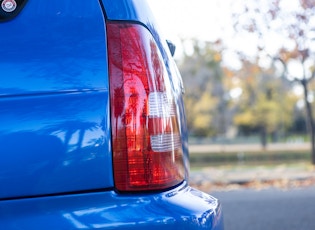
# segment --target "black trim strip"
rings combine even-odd
[[[108,188],[98,189],[85,190],[66,192],[57,193],[47,194],[38,195],[24,196],[16,197],[0,198],[0,202],[3,201],[9,201],[25,199],[32,199],[50,197],[62,196],[81,195],[95,193],[107,192],[114,191],[114,188],[112,187]]]
[[[5,94],[1,95],[0,93],[0,99],[12,98],[25,97],[34,97],[49,96],[62,95],[71,94],[96,93],[102,93],[110,91],[106,88],[102,88],[100,89],[89,89],[83,90],[85,89],[79,90],[81,89],[75,90],[68,90],[53,92],[55,91],[47,92],[41,92],[29,93],[11,94]]]

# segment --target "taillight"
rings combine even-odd
[[[173,95],[171,83],[162,58],[157,46],[150,32],[142,26],[138,24],[107,22],[108,52],[110,81],[111,115],[113,150],[114,178],[117,191],[140,191],[165,189],[176,185],[183,181],[185,174],[183,163],[183,153],[177,114],[176,102]]]

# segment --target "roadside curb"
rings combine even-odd
[[[243,188],[247,188],[262,189],[268,187],[277,187],[283,189],[288,189],[294,187],[315,185],[315,171],[310,167],[306,168],[299,165],[295,167],[289,167],[284,165],[280,165],[272,168],[269,168],[265,166],[251,167],[208,167],[201,170],[191,172],[190,177],[190,184],[193,186],[205,191],[227,190],[231,190]]]

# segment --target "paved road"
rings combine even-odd
[[[275,189],[271,189],[259,191],[253,190],[248,190],[244,189],[240,190],[224,192],[215,192],[211,194],[218,198],[219,198],[223,206],[224,219],[225,225],[225,230],[308,230],[315,230],[315,187],[306,187],[308,188],[294,189],[286,191]]]

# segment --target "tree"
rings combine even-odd
[[[293,119],[294,106],[296,99],[285,79],[281,78],[275,76],[275,69],[271,68],[267,70],[264,70],[259,67],[258,63],[253,63],[243,60],[243,68],[238,72],[237,77],[241,79],[241,85],[243,92],[239,101],[239,112],[234,119],[235,123],[243,130],[254,130],[259,132],[262,146],[265,148],[267,144],[267,136],[271,135],[273,140],[276,140],[280,132],[283,132],[288,129]]]
[[[224,135],[226,131],[229,122],[227,121],[228,105],[226,98],[226,92],[229,90],[225,88],[224,81],[223,69],[221,65],[221,54],[219,48],[219,42],[215,43],[192,40],[191,43],[194,52],[191,54],[185,54],[182,60],[179,64],[179,68],[181,72],[186,90],[184,97],[187,114],[187,121],[189,130],[195,135],[200,136],[209,136]]]
[[[314,16],[315,4],[315,0],[277,0],[255,1],[245,1],[242,10],[235,13],[235,21],[234,30],[238,33],[250,35],[254,35],[256,39],[257,57],[264,62],[268,59],[271,64],[277,64],[283,71],[282,76],[293,82],[297,82],[304,88],[304,98],[308,124],[308,129],[311,137],[312,157],[312,163],[315,164],[315,143],[314,122],[311,105],[309,99],[309,83],[315,78],[314,57],[314,50],[315,14]]]

